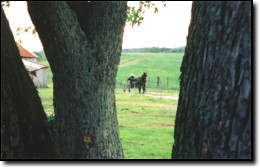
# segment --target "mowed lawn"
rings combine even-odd
[[[124,92],[120,89],[116,89],[116,101],[118,122],[119,122],[120,137],[124,152],[125,159],[170,159],[173,142],[174,124],[176,112],[177,102],[176,100],[172,100],[161,98],[146,96],[137,92],[137,90],[133,91],[130,93]],[[53,113],[52,96],[53,98],[52,85],[48,88],[41,88],[37,90],[41,98],[44,109],[48,117],[52,117]]]
[[[174,123],[176,114],[177,100],[172,100],[152,97],[139,94],[137,90],[130,93],[125,93],[118,89],[116,91],[116,102],[118,118],[119,122],[120,136],[124,151],[125,158],[134,159],[170,159],[173,142]]]
[[[173,100],[139,94],[137,89],[133,89],[131,93],[123,92],[121,87],[119,87],[115,90],[116,96],[117,116],[118,118],[121,142],[123,147],[125,159],[170,159],[172,150],[174,130],[174,126],[177,104],[177,100]],[[178,95],[178,87],[179,70],[183,54],[161,53],[153,54],[155,53],[131,53],[129,54],[123,54],[121,60],[117,76],[117,82],[121,80],[123,82],[130,73],[138,74],[143,71],[148,71],[148,75],[156,77],[158,73],[161,77],[165,76],[173,79],[176,83],[171,85],[172,87],[161,89],[163,88],[147,88],[147,92],[155,92],[164,93],[172,95]],[[48,88],[39,88],[38,92],[40,96],[46,113],[49,118],[53,116],[53,92],[52,75],[49,71],[49,79]],[[131,59],[139,59],[133,65]],[[42,64],[48,65],[47,61],[42,62]],[[145,61],[148,64],[144,64]]]

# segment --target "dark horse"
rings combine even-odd
[[[137,78],[133,78],[132,75],[129,79],[128,77],[127,84],[128,85],[126,85],[128,89],[128,90],[130,94],[130,89],[133,88],[137,88],[139,89],[139,93],[141,93],[141,88],[143,89],[143,93],[145,93],[146,89],[146,84],[147,72],[144,72],[142,76]],[[124,90],[125,92],[125,88],[124,86]]]

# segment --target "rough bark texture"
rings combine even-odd
[[[47,119],[45,114],[39,97],[33,83],[28,74],[19,55],[18,49],[16,45],[6,17],[1,7],[1,159],[26,159],[47,158],[51,158],[55,157],[55,154],[53,145],[49,131],[47,127]]]
[[[126,12],[127,6],[125,2],[42,2],[28,2],[28,9],[33,22],[38,32],[53,73],[54,91],[54,105],[56,121],[58,133],[57,137],[62,158],[123,158],[123,154],[121,144],[119,138],[119,132],[115,104],[115,97],[114,93],[115,85],[115,79],[120,58],[122,45],[123,31],[126,18]]]
[[[172,154],[172,158],[177,159],[212,158],[217,159],[252,159],[251,142],[251,67],[251,2],[193,2],[192,11],[192,16],[186,48],[181,69],[180,84],[181,88],[180,92],[175,127],[174,144]]]

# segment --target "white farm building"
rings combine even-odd
[[[32,72],[34,72],[35,75],[32,77],[31,77],[33,81],[35,86],[38,88],[45,88],[47,87],[48,75],[47,67],[43,65],[41,65],[37,63],[29,62],[31,61],[22,60],[26,68],[29,73]]]
[[[48,67],[37,63],[37,56],[34,54],[30,52],[24,48],[19,44],[17,42],[17,46],[24,65],[34,83],[35,87],[40,88],[45,88],[47,87],[48,75]]]

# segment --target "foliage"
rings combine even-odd
[[[133,6],[128,6],[127,13],[127,21],[132,27],[136,25],[140,25],[144,19],[143,14],[144,16],[145,11],[145,7],[147,9],[153,9],[154,11],[154,13],[158,13],[159,11],[157,6],[151,1],[139,1],[139,5],[138,8],[137,8]],[[162,1],[164,8],[166,5],[165,1]]]
[[[137,8],[133,6],[128,6],[127,9],[127,18],[126,22],[132,26],[132,27],[136,25],[140,25],[144,19],[143,14],[144,16],[145,10],[146,9],[153,9],[154,11],[154,13],[159,13],[159,11],[158,6],[157,6],[151,1],[139,1],[139,5],[138,8]],[[20,34],[29,33],[33,35],[34,37],[38,35],[36,30],[35,28],[30,26],[26,27],[22,27],[18,26],[16,30],[17,31],[16,36],[19,36]],[[4,8],[9,7],[10,7],[10,1],[2,1],[1,4]],[[166,2],[165,1],[161,1],[164,7],[166,6]],[[17,42],[22,43],[22,40],[20,39],[17,40],[19,41]]]
[[[17,34],[16,33],[17,36],[24,33],[30,33],[34,35],[35,37],[37,34],[36,29],[29,26],[27,27],[20,27],[20,26],[16,28]]]
[[[1,1],[1,5],[3,8],[3,9],[11,7],[10,6],[10,1]]]
[[[33,53],[37,55],[38,57],[37,56],[37,61],[47,61],[46,55],[45,54],[43,50],[39,50],[41,51],[34,51]]]

